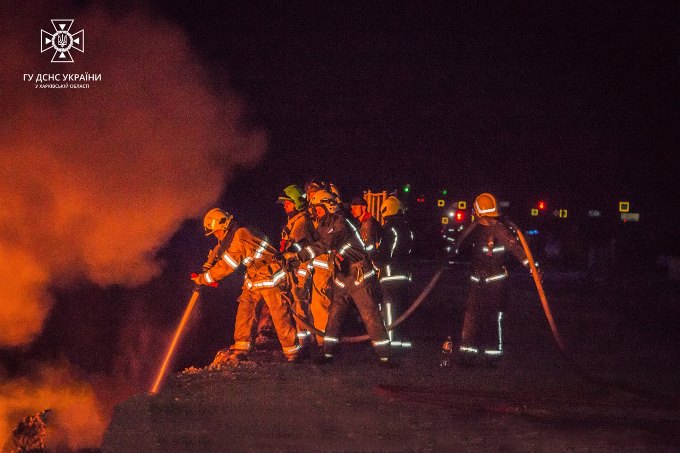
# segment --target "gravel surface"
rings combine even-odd
[[[130,452],[324,451],[680,451],[680,394],[675,366],[680,334],[673,328],[678,308],[672,306],[678,288],[670,288],[665,299],[626,287],[617,291],[592,288],[580,275],[546,271],[546,291],[573,364],[561,358],[529,279],[520,274],[512,279],[506,326],[506,356],[497,368],[438,367],[439,346],[447,333],[456,333],[466,289],[464,268],[450,267],[433,293],[404,325],[415,347],[398,355],[399,368],[381,368],[367,344],[344,345],[333,364],[318,366],[310,362],[287,364],[275,350],[257,350],[246,359],[211,367],[202,363],[171,376],[157,395],[138,395],[118,405],[104,438],[103,451]],[[432,269],[417,278],[415,292],[426,284]]]

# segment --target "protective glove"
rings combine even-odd
[[[192,273],[191,275],[191,279],[195,284],[199,285],[203,285],[208,286],[215,287],[219,286],[217,282],[210,283],[206,282],[205,278],[202,274]]]
[[[282,256],[285,261],[299,260],[299,258],[297,252],[284,252]]]
[[[300,259],[297,253],[295,252],[287,252],[283,253],[282,258],[284,262],[286,267],[295,267],[300,264]]]

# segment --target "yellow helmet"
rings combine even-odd
[[[214,208],[207,212],[204,218],[203,223],[205,235],[208,236],[220,230],[227,231],[233,219],[233,215],[219,208]]]
[[[493,195],[489,193],[481,193],[475,200],[474,204],[474,208],[475,214],[479,217],[498,217],[499,215],[497,201]]]
[[[339,205],[337,197],[332,193],[326,190],[321,189],[315,192],[311,195],[311,199],[309,201],[310,206],[322,206],[331,214],[336,212]]]
[[[405,212],[406,208],[400,200],[394,196],[389,196],[382,203],[380,208],[380,212],[383,218]]]
[[[283,190],[283,194],[279,196],[277,202],[282,203],[287,200],[294,203],[296,211],[303,210],[306,206],[307,201],[306,198],[307,196],[299,186],[295,185],[289,185]]]

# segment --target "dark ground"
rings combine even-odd
[[[136,452],[317,451],[680,451],[680,395],[676,365],[680,336],[676,325],[680,310],[677,287],[655,274],[622,277],[592,285],[581,273],[546,269],[545,285],[555,319],[578,370],[562,359],[551,335],[531,280],[524,274],[513,274],[505,327],[505,358],[497,369],[438,367],[439,347],[445,335],[456,331],[466,290],[465,265],[450,266],[431,295],[404,325],[415,348],[400,355],[399,369],[379,368],[369,348],[363,344],[345,346],[333,365],[285,364],[276,353],[262,351],[251,355],[250,359],[215,370],[194,367],[170,377],[158,395],[138,395],[119,405],[105,435],[103,450]],[[420,291],[434,272],[434,266],[422,266],[414,290]]]

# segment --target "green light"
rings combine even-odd
[[[445,190],[442,190],[442,195],[446,195],[448,194],[448,190],[447,189],[443,189]]]
[[[403,192],[406,193],[410,192],[410,184],[407,184],[403,186]]]

